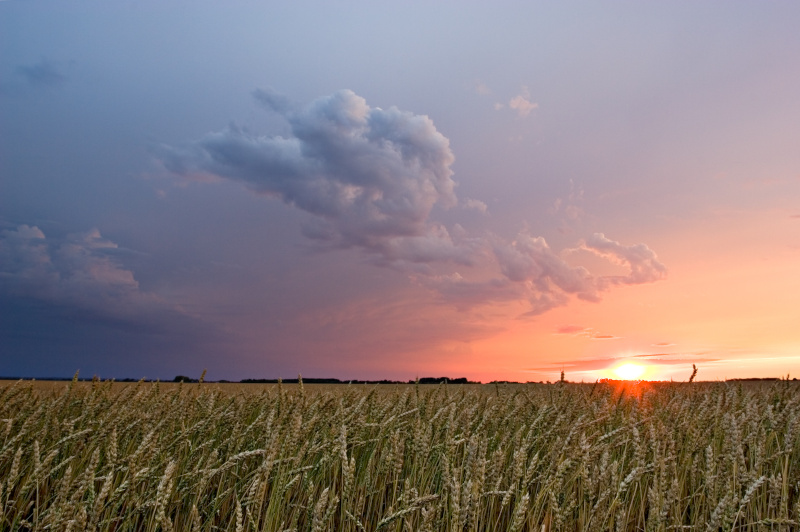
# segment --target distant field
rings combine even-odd
[[[347,531],[734,530],[798,530],[800,518],[800,388],[796,382],[659,384],[618,387],[606,384],[452,385],[330,385],[20,382],[0,381],[0,530],[269,530]]]

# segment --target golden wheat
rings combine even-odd
[[[395,531],[547,531],[798,530],[800,520],[800,387],[786,380],[772,384],[668,383],[621,387],[559,383],[551,385],[268,385],[55,383],[0,383],[0,530]]]

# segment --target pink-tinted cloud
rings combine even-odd
[[[571,335],[579,337],[585,337],[594,340],[610,340],[622,338],[611,334],[600,333],[592,328],[576,325],[565,325],[557,328],[554,334]]]
[[[601,233],[595,233],[585,241],[583,248],[629,268],[631,272],[625,276],[607,276],[600,278],[600,283],[623,284],[637,284],[653,282],[667,278],[667,267],[659,261],[654,251],[644,244],[626,246],[607,238]]]
[[[488,95],[492,93],[491,89],[483,82],[479,80],[474,82],[473,87],[474,91],[479,95],[484,96]]]
[[[466,198],[461,202],[464,208],[474,210],[484,214],[488,213],[488,206],[482,201],[470,198]]]
[[[446,298],[465,308],[490,302],[527,300],[529,307],[526,316],[535,316],[568,303],[573,296],[586,301],[597,302],[601,301],[601,293],[618,284],[641,284],[663,279],[667,271],[645,244],[626,246],[595,234],[595,243],[613,250],[613,258],[628,265],[632,274],[616,277],[596,276],[582,266],[570,266],[559,254],[552,250],[543,237],[535,237],[526,232],[521,232],[513,241],[508,242],[498,237],[492,238],[491,254],[488,258],[490,265],[498,270],[501,276],[488,280],[474,281],[460,274],[441,276],[428,279],[425,284],[441,293]],[[617,339],[615,335],[601,334],[586,328],[581,334],[594,339]]]
[[[520,117],[526,117],[534,110],[538,108],[538,103],[530,101],[530,93],[527,86],[523,86],[521,92],[510,100],[508,105],[511,109],[515,110]]]
[[[581,333],[587,330],[587,328],[583,326],[577,325],[562,325],[555,330],[556,334],[561,334],[568,335]]]

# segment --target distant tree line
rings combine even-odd
[[[302,382],[306,384],[415,384],[418,380],[411,380],[406,381],[382,379],[380,380],[343,380],[335,378],[307,378],[303,377]],[[438,384],[442,383],[461,384],[480,384],[480,382],[474,381],[470,381],[464,377],[457,378],[441,377],[424,377],[418,379],[419,384]],[[242,379],[239,383],[278,383],[280,381],[287,384],[294,384],[298,383],[300,379],[296,378],[290,378],[286,379]],[[193,381],[183,381],[187,383]]]
[[[409,381],[384,379],[378,380],[345,380],[334,378],[309,378],[265,379],[244,379],[240,381],[218,380],[204,382],[225,383],[275,383],[282,382],[288,384],[297,384],[301,379],[303,383],[314,384],[416,384],[439,384],[443,383],[458,384],[481,384],[481,381],[471,381],[464,377],[455,378],[443,377],[423,377],[416,380],[407,380]],[[788,375],[784,378],[779,377],[755,378],[735,378],[727,379],[727,382],[762,382],[790,380],[797,381],[797,377],[790,379]],[[37,380],[54,381],[66,381],[71,380],[84,382],[100,379],[96,376],[89,378],[80,378],[76,376],[72,378],[54,377],[43,378]],[[173,382],[195,383],[202,382],[202,377],[197,379],[182,375],[174,376]],[[147,379],[122,378],[120,379],[111,379],[117,382],[126,383],[141,381],[148,382],[154,382],[159,379]],[[497,380],[487,384],[525,384],[517,381]],[[604,378],[597,381],[600,383],[611,384],[624,381]],[[11,380],[28,379],[25,377],[0,376],[0,380]],[[560,383],[570,382],[563,379],[555,382]],[[527,380],[527,384],[532,384],[537,382]]]

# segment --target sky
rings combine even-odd
[[[0,376],[37,377],[161,378],[208,372],[206,379],[321,377],[406,380],[426,376],[467,377],[474,380],[550,381],[613,378],[619,365],[639,364],[646,379],[687,381],[695,364],[699,380],[800,375],[800,4],[793,2],[250,2],[123,0],[117,2],[0,0]]]

